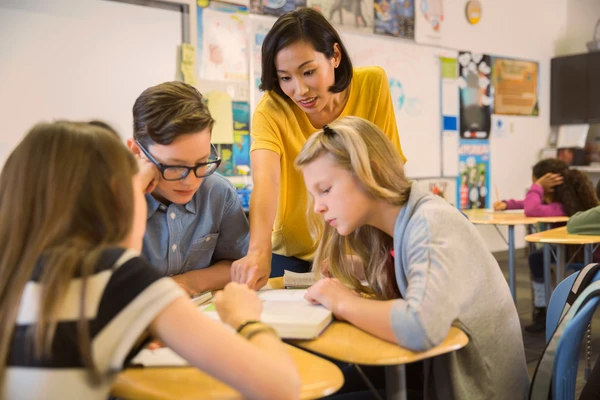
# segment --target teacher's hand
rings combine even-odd
[[[249,252],[246,256],[232,263],[231,270],[231,281],[246,284],[252,289],[257,290],[263,287],[268,281],[271,271],[271,264],[272,254],[269,252]]]

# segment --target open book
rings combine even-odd
[[[258,292],[260,300],[263,300],[263,309],[260,318],[261,321],[273,327],[282,339],[316,339],[332,320],[332,313],[322,306],[309,304],[304,298],[305,290],[289,290],[281,289],[279,290],[262,290]],[[219,318],[213,303],[201,309],[210,317],[219,320]]]
[[[315,284],[317,280],[315,274],[312,272],[302,273],[298,273],[286,270],[284,270],[284,277],[283,275],[284,283],[284,287],[289,288],[300,289],[307,288]]]

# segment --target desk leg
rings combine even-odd
[[[592,244],[588,244],[584,245],[584,262],[585,266],[593,262],[593,249],[594,245]]]
[[[386,400],[406,400],[407,396],[406,389],[405,365],[393,365],[391,366],[386,366],[385,369],[386,395]]]
[[[556,270],[556,287],[563,280],[564,272],[566,268],[565,253],[566,249],[565,245],[559,244],[557,246],[557,252],[556,257],[557,255]]]
[[[516,276],[515,267],[516,257],[515,253],[514,232],[514,225],[508,225],[508,239],[509,261],[509,281],[510,291],[513,298],[513,302],[516,304]]]
[[[544,280],[545,286],[546,304],[549,304],[551,289],[550,278],[551,280],[550,269],[551,255],[550,248],[550,244],[544,244],[543,250],[544,268]]]

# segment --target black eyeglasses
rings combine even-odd
[[[189,175],[190,171],[194,171],[195,176],[199,178],[208,176],[214,173],[217,169],[221,162],[221,158],[217,154],[216,148],[211,144],[212,153],[214,153],[214,157],[211,153],[211,158],[206,162],[199,163],[192,167],[176,165],[165,165],[160,163],[141,145],[139,141],[135,140],[141,150],[150,161],[155,164],[160,171],[163,178],[168,181],[175,181],[183,179]]]

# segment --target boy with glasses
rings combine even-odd
[[[236,192],[232,184],[222,176],[214,174],[221,161],[214,147],[210,142],[214,122],[202,96],[193,86],[180,82],[167,82],[147,89],[139,96],[133,107],[134,129],[133,138],[127,140],[129,149],[139,158],[140,174],[144,177],[147,206],[147,225],[143,248],[143,254],[155,268],[165,275],[171,276],[192,296],[208,290],[221,289],[230,279],[230,267],[232,262],[244,256],[247,251],[249,236],[248,222]]]

